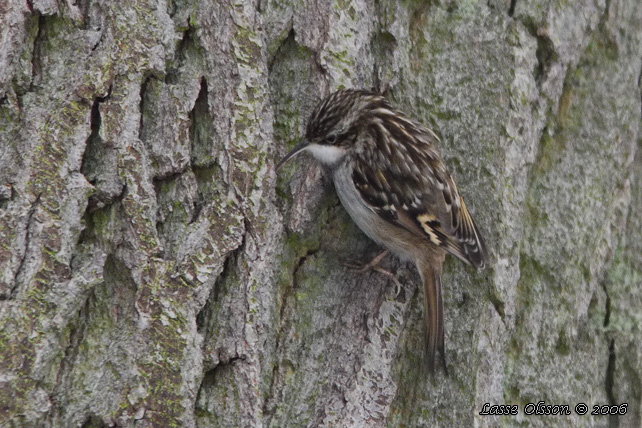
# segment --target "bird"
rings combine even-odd
[[[342,89],[329,94],[317,104],[309,117],[304,138],[277,163],[277,171],[287,162],[300,153],[307,152],[331,172],[335,188],[342,205],[359,228],[371,239],[403,260],[412,262],[418,270],[424,290],[425,353],[429,370],[434,375],[436,354],[440,353],[442,367],[447,375],[445,352],[443,303],[441,281],[442,265],[447,253],[480,270],[484,268],[488,257],[485,243],[438,151],[439,137],[429,128],[410,118],[390,104],[382,94],[363,89]]]

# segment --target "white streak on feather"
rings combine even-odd
[[[395,113],[388,109],[384,108],[378,108],[373,110],[372,109],[372,113],[378,114],[389,115],[395,115]]]

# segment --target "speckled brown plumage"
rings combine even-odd
[[[320,161],[331,168],[336,188],[342,203],[360,228],[373,239],[398,254],[413,261],[417,267],[424,283],[424,289],[428,360],[432,370],[436,351],[440,351],[445,366],[444,351],[443,311],[440,280],[442,263],[446,252],[477,268],[483,268],[487,257],[485,244],[452,178],[445,167],[437,150],[438,138],[430,129],[408,118],[389,104],[381,95],[367,91],[345,90],[335,92],[320,102],[309,119],[305,140],[284,158],[281,164],[297,153],[307,149]]]

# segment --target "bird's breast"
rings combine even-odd
[[[385,220],[372,210],[362,197],[354,184],[352,176],[353,168],[350,160],[345,160],[333,169],[333,179],[337,193],[342,204],[352,219],[363,232],[373,240],[384,247],[391,250],[403,259],[414,261],[418,256],[416,252],[417,245],[410,245],[417,239],[408,231]]]

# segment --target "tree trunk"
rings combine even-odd
[[[431,0],[259,1],[157,0],[2,0],[0,11],[0,427],[345,427],[642,426],[642,154],[640,148],[642,44],[642,10],[638,0]],[[443,270],[448,375],[427,373],[423,357],[422,298],[415,269],[389,256],[383,264],[403,285],[396,295],[394,281],[376,272],[356,273],[345,267],[345,261],[365,262],[381,251],[348,219],[325,171],[303,155],[276,173],[275,162],[303,135],[308,115],[321,96],[343,86],[383,90],[392,103],[442,135],[441,152],[489,246],[491,266],[480,274],[450,257]],[[569,404],[569,416],[528,416],[527,404]],[[484,403],[519,405],[515,416],[479,416]],[[628,404],[626,415],[591,416],[593,404]],[[578,415],[577,403],[589,405],[589,414]]]

